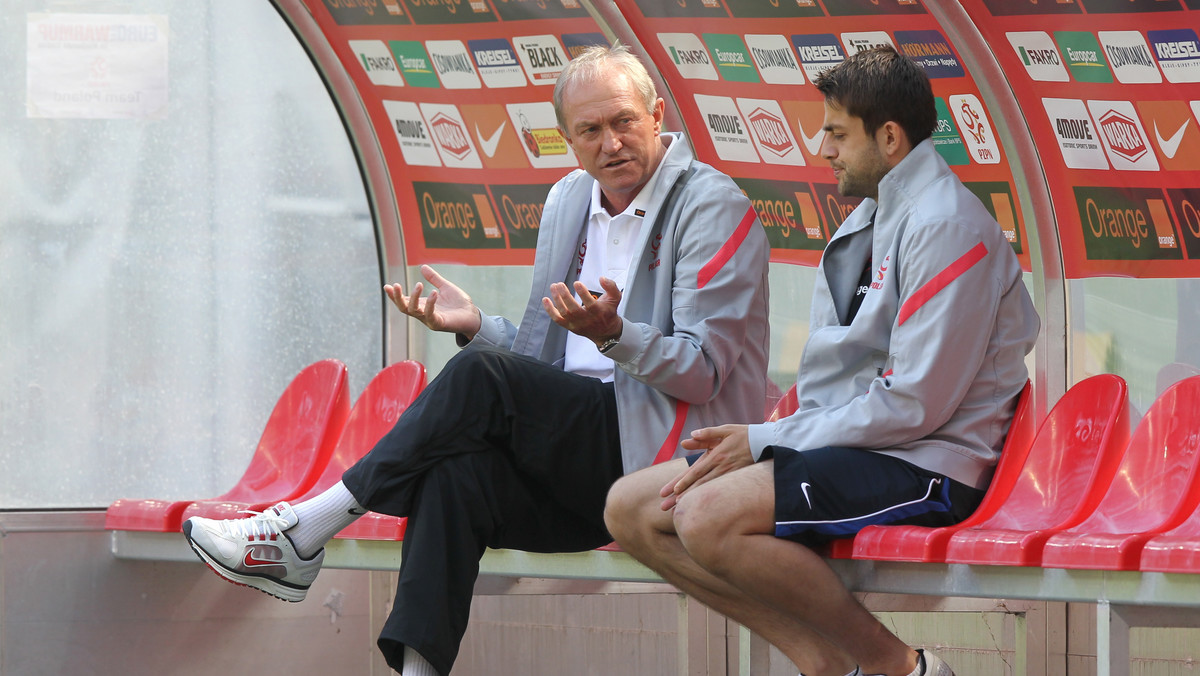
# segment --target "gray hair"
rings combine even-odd
[[[553,91],[553,104],[558,124],[561,130],[567,131],[563,110],[563,99],[566,89],[571,86],[595,81],[608,76],[608,66],[616,67],[625,73],[643,100],[647,112],[653,112],[658,97],[654,83],[641,60],[629,50],[626,46],[617,41],[613,46],[596,45],[587,48],[569,62],[558,78]]]

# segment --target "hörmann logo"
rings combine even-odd
[[[938,30],[922,30],[920,31],[896,31],[895,38],[902,52],[921,66],[930,78],[947,78],[964,76],[965,72],[949,44]]]

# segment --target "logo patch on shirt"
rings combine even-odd
[[[883,288],[883,281],[890,266],[890,255],[885,257],[884,261],[880,265],[876,274],[876,279],[871,283],[871,288],[878,290]]]

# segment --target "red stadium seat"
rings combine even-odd
[[[1200,475],[1185,489],[1185,502],[1179,506],[1184,518],[1179,524],[1152,537],[1146,542],[1140,556],[1140,569],[1144,571],[1182,573],[1200,573]],[[1178,383],[1187,389],[1181,391],[1169,390],[1163,394],[1175,392],[1178,408],[1168,422],[1172,427],[1173,448],[1181,455],[1196,455],[1200,446],[1200,397],[1196,383],[1200,376],[1194,376]]]
[[[283,392],[271,413],[249,465],[241,478],[229,492],[205,502],[270,503],[292,499],[308,490],[328,462],[349,410],[346,366],[338,360],[330,359],[314,363],[301,371]],[[180,530],[184,513],[195,501],[191,500],[175,501],[148,499],[121,499],[111,504],[106,513],[106,529],[125,530],[170,532]]]
[[[976,525],[958,530],[948,541],[945,562],[953,563],[1037,566],[1040,562],[1044,542],[1053,534],[1079,524],[1093,512],[1108,489],[1129,441],[1129,407],[1126,382],[1116,375],[1102,374],[1079,382],[1054,408],[1063,415],[1050,414],[1039,430],[1023,469],[1008,497],[994,514]]]
[[[1154,402],[1134,432],[1112,484],[1095,511],[1083,522],[1050,537],[1043,550],[1041,566],[1048,567],[1116,570],[1138,570],[1143,544],[1152,537],[1177,525],[1193,511],[1200,497],[1195,488],[1200,466],[1200,396],[1200,375],[1174,383]]]
[[[414,361],[400,361],[382,370],[363,391],[352,410],[342,437],[326,471],[311,492],[301,500],[315,496],[340,480],[343,473],[371,449],[392,427],[426,385],[426,372],[423,365]],[[337,538],[375,540],[403,540],[407,519],[373,512],[369,512],[339,533]]]
[[[1027,382],[1019,396],[1013,418],[1003,446],[1001,456],[983,500],[970,518],[952,526],[934,528],[919,526],[869,526],[860,531],[852,541],[853,558],[879,560],[937,562],[944,561],[947,540],[957,531],[981,523],[996,512],[1017,481],[1033,443],[1036,430],[1031,383]],[[1051,416],[1066,416],[1071,404],[1059,402],[1063,408],[1051,412]],[[1063,401],[1083,394],[1081,389],[1078,393],[1068,392]]]
[[[797,387],[794,383],[778,401],[770,413],[767,417],[767,422],[773,422],[793,414],[798,410],[798,400]]]
[[[247,512],[261,512],[283,499],[293,502],[300,502],[316,496],[340,480],[343,472],[373,447],[374,443],[386,433],[424,385],[424,368],[418,362],[398,362],[383,370],[369,383],[351,410],[338,436],[336,445],[328,459],[319,469],[321,473],[304,494],[289,498],[269,498],[253,502],[243,501],[203,501],[195,503],[184,510],[183,520],[195,516],[218,519],[243,518]],[[398,526],[396,517],[369,514],[363,517],[369,524],[379,521],[381,534],[398,535],[403,533],[403,524]]]

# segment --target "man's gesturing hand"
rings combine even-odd
[[[679,497],[690,487],[704,483],[734,470],[753,464],[753,457],[749,443],[747,425],[728,424],[692,431],[691,438],[683,441],[682,446],[689,451],[704,450],[704,454],[690,467],[662,488],[660,495],[665,499],[660,505],[665,512],[674,507]]]
[[[603,292],[598,298],[594,297],[584,284],[578,281],[574,282],[574,289],[581,300],[577,300],[564,283],[556,283],[550,286],[551,298],[543,298],[543,305],[550,317],[555,323],[572,332],[587,338],[599,345],[608,339],[619,337],[623,325],[617,311],[622,295],[620,290],[612,280],[601,277],[600,282]]]
[[[402,313],[417,319],[432,330],[459,333],[471,340],[478,331],[481,324],[480,313],[467,294],[461,289],[444,278],[428,265],[422,265],[421,273],[433,289],[426,298],[422,298],[424,283],[416,282],[410,295],[406,297],[400,284],[389,284],[384,286],[385,293]]]

